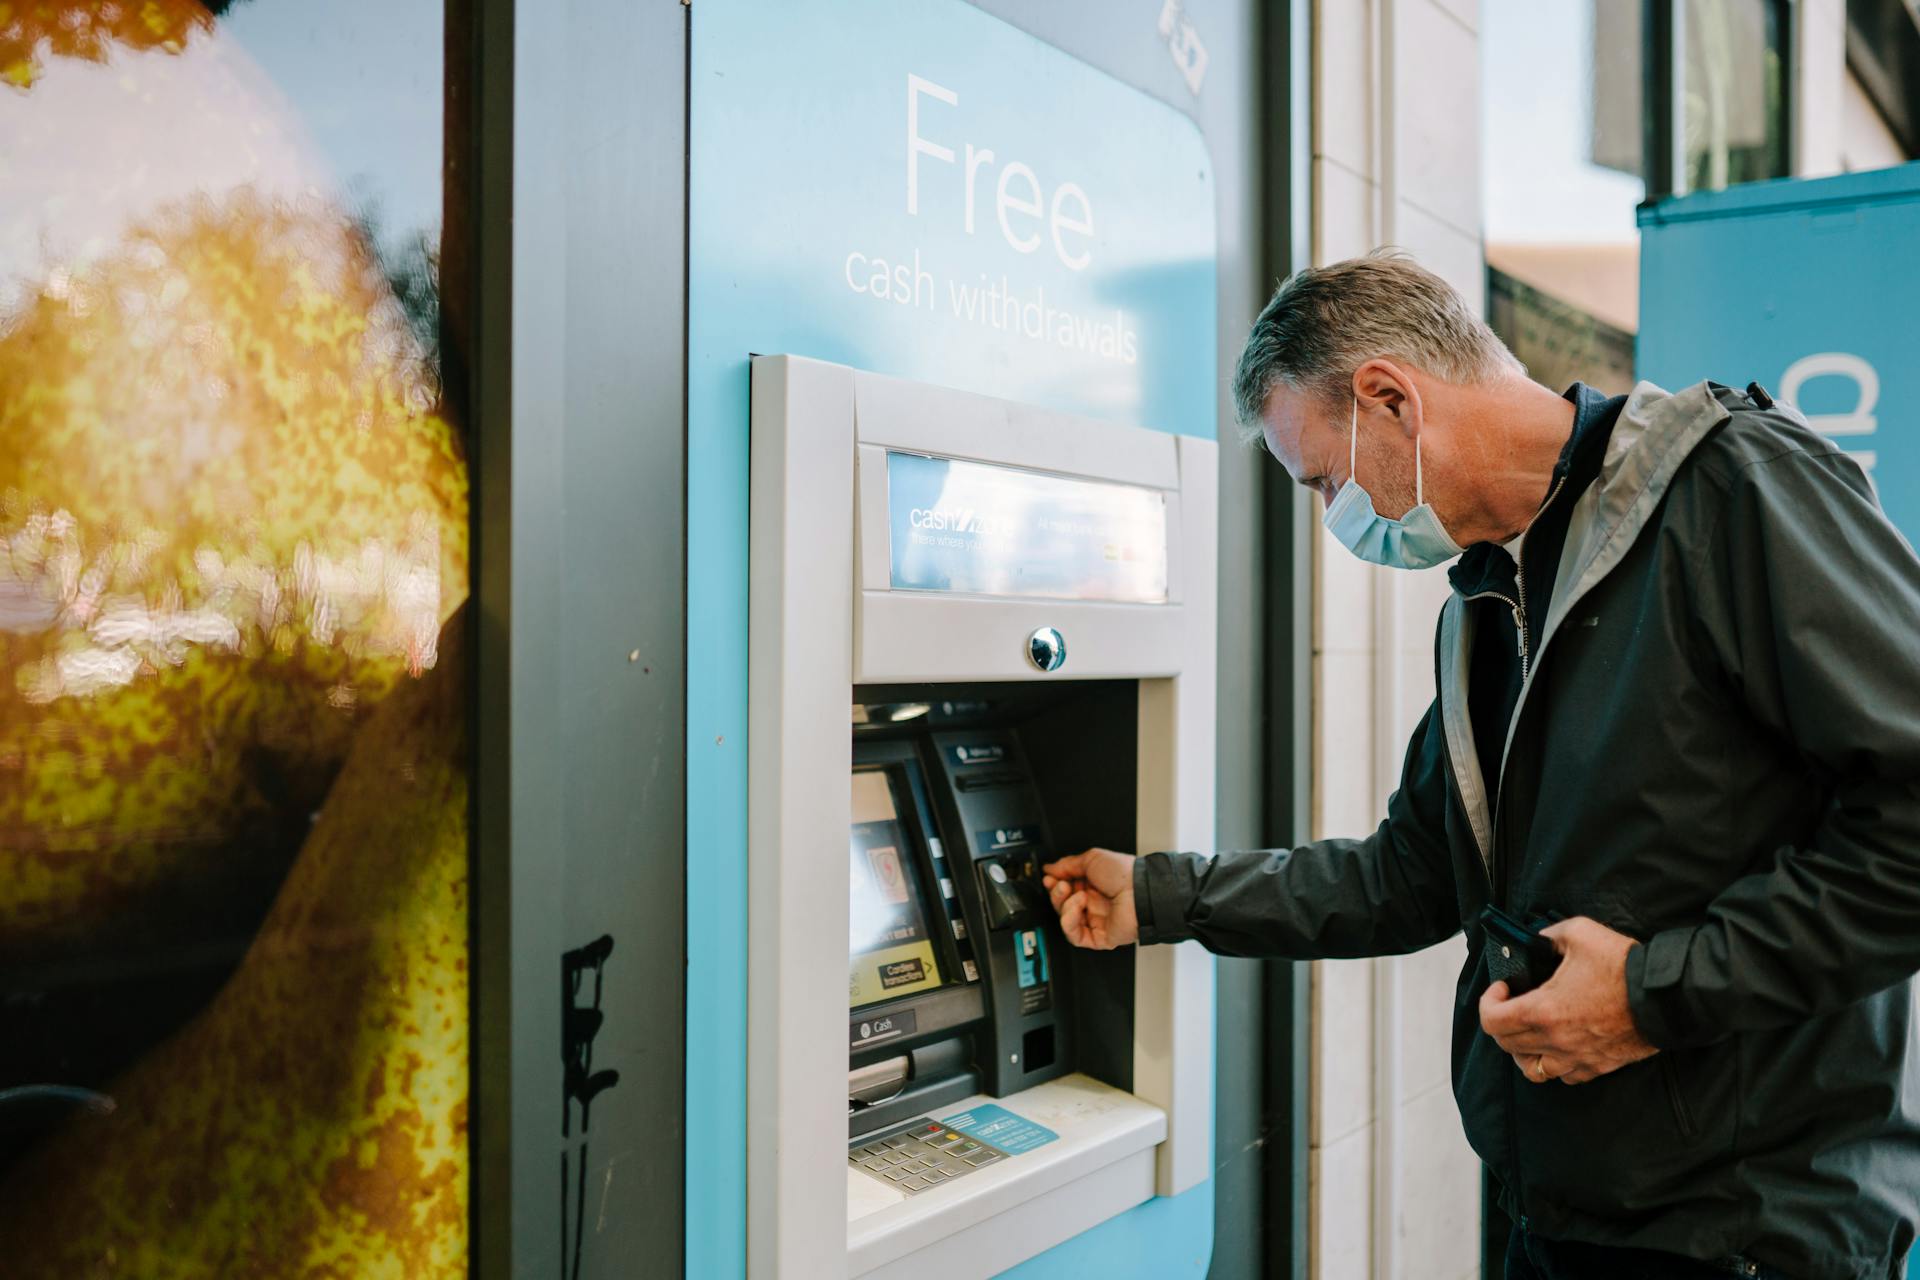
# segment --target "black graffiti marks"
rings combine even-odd
[[[605,1015],[601,1007],[605,966],[615,944],[610,934],[602,936],[586,946],[563,953],[561,968],[561,1002],[563,1075],[561,1177],[561,1277],[565,1280],[578,1280],[582,1255],[591,1103],[601,1093],[617,1085],[620,1073],[606,1068],[596,1073],[592,1067],[592,1043],[604,1024]],[[575,1140],[573,1121],[576,1105],[579,1113],[577,1147],[570,1153],[567,1149]],[[577,1175],[570,1177],[568,1154],[573,1154]]]
[[[610,935],[603,935],[587,946],[566,952],[562,958],[562,1034],[565,1105],[563,1112],[562,1137],[569,1137],[574,1103],[580,1110],[580,1131],[584,1134],[588,1127],[591,1103],[598,1094],[619,1083],[617,1070],[591,1071],[592,1043],[605,1021],[601,1006],[605,965],[615,943]],[[579,1003],[590,972],[591,976],[590,1003]]]

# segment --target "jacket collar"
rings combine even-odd
[[[1568,591],[1557,591],[1538,646],[1541,657],[1567,610],[1619,563],[1647,525],[1680,468],[1702,440],[1732,415],[1706,381],[1671,394],[1649,382],[1640,382],[1630,394],[1608,443],[1598,478],[1576,506],[1561,562],[1559,581],[1570,585]]]
[[[1619,563],[1644,529],[1691,451],[1731,414],[1705,381],[1675,394],[1643,381],[1629,395],[1608,440],[1598,477],[1579,498],[1572,513],[1558,571],[1556,592],[1506,734],[1507,750],[1547,650],[1566,613]],[[1443,608],[1440,631],[1438,701],[1454,779],[1484,864],[1491,875],[1492,807],[1478,759],[1468,705],[1468,680],[1471,667],[1472,617],[1457,589]]]

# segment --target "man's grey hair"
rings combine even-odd
[[[1426,373],[1456,384],[1482,383],[1526,370],[1454,288],[1398,250],[1382,249],[1365,256],[1297,272],[1283,281],[1255,321],[1235,370],[1232,387],[1236,416],[1245,439],[1259,438],[1262,413],[1274,389],[1282,384],[1328,403],[1344,404],[1351,393],[1352,375],[1366,360],[1383,357],[1401,360]]]

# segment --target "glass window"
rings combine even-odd
[[[1788,172],[1782,46],[1788,29],[1778,0],[1684,0],[1684,66],[1679,94],[1685,189],[1721,189],[1733,183],[1785,176]]]
[[[1594,0],[1589,4],[1540,5],[1531,0],[1487,0],[1482,9],[1483,168],[1489,323],[1540,382],[1559,391],[1577,379],[1614,394],[1630,389],[1638,296],[1637,207],[1645,193],[1640,161],[1641,93],[1639,0]]]
[[[442,9],[438,0],[39,0],[0,7],[0,1257],[9,1275],[464,1275],[468,1186],[468,712],[460,609],[468,593],[466,441],[441,399],[439,297],[445,126]]]
[[[1648,194],[1645,0],[1590,0],[1585,4],[1540,5],[1530,0],[1485,0],[1482,9],[1485,215],[1489,322],[1539,381],[1558,390],[1577,379],[1613,393],[1630,390],[1638,304],[1638,206]],[[1779,176],[1788,172],[1782,50],[1787,31],[1782,0],[1672,0],[1678,84],[1668,92],[1679,120],[1681,157],[1672,181],[1685,190]]]

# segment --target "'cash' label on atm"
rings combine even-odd
[[[862,1047],[912,1034],[916,1028],[916,1013],[908,1008],[882,1016],[856,1019],[850,1022],[850,1048],[857,1050]]]
[[[975,834],[975,848],[982,853],[989,853],[1024,847],[1036,843],[1041,836],[1037,825],[1022,825],[978,830]]]

